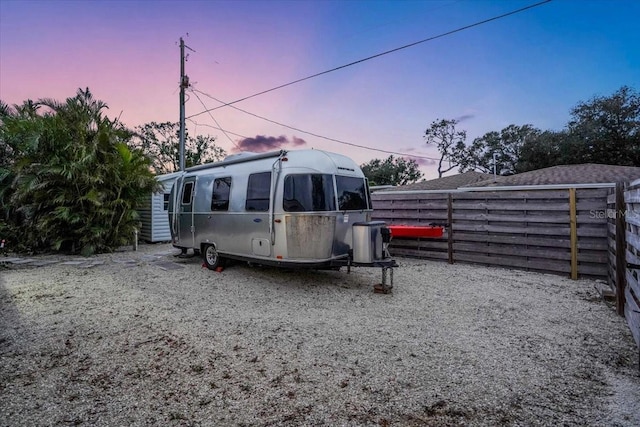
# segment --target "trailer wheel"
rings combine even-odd
[[[218,253],[214,245],[207,245],[204,247],[203,258],[204,262],[207,268],[211,270],[215,270],[219,267],[223,267],[223,259]]]

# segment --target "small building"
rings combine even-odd
[[[151,243],[171,241],[171,237],[168,213],[168,208],[171,189],[177,177],[181,175],[181,171],[168,174],[160,175],[156,176],[158,181],[162,186],[162,190],[154,193],[150,195],[138,210],[140,216],[141,226],[139,237],[140,240]]]

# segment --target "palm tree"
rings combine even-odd
[[[23,220],[20,225],[21,236],[33,250],[61,250],[86,254],[111,250],[130,239],[137,224],[136,206],[141,197],[149,194],[157,188],[157,183],[150,170],[150,160],[140,152],[127,148],[127,142],[133,133],[120,124],[107,118],[102,111],[108,107],[104,102],[95,99],[88,88],[78,90],[75,96],[63,102],[47,99],[40,100],[36,105],[46,107],[46,113],[23,119],[38,123],[37,143],[29,148],[14,165],[15,176],[13,180],[11,202]]]
[[[11,184],[16,176],[15,170],[22,156],[27,152],[37,146],[40,124],[33,119],[37,116],[38,105],[31,100],[27,100],[21,105],[10,106],[0,100],[0,234],[3,238],[14,242],[21,241],[17,232],[17,225],[20,221],[16,207],[11,201],[14,190]]]

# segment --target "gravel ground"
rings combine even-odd
[[[93,257],[104,264],[86,268],[70,265],[0,267],[0,426],[87,425],[251,425],[368,425],[449,426],[541,425],[640,426],[640,384],[637,349],[625,321],[599,298],[592,281],[574,281],[551,275],[399,258],[393,294],[384,295],[371,292],[381,275],[379,269],[303,272],[236,264],[218,273],[201,268],[200,259],[174,259],[169,245],[142,245],[139,251]]]

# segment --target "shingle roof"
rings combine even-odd
[[[468,187],[503,186],[538,185],[563,184],[579,184],[625,182],[629,182],[640,178],[640,167],[608,165],[598,164],[579,164],[577,165],[564,165],[551,167],[508,176],[499,176],[495,179],[492,177],[486,180],[473,183],[466,185]]]
[[[426,190],[449,190],[467,186],[480,181],[484,181],[492,177],[492,175],[472,171],[459,174],[415,183],[402,186],[394,187],[387,189],[390,191],[403,191]]]

